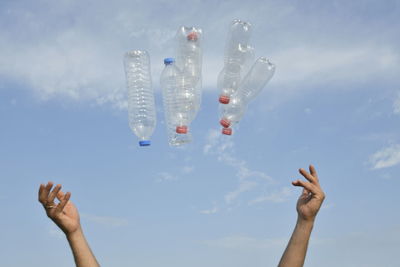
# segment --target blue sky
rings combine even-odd
[[[83,227],[94,252],[103,266],[233,266],[273,266],[277,264],[291,233],[296,219],[295,202],[300,191],[289,183],[298,177],[297,169],[312,163],[316,166],[327,198],[316,222],[305,266],[395,266],[399,263],[395,256],[400,248],[400,216],[397,211],[400,163],[400,75],[399,1],[276,1],[230,2],[194,1],[188,3],[176,1],[113,1],[66,1],[1,1],[0,6],[0,249],[3,266],[71,266],[73,262],[66,241],[48,219],[37,201],[38,185],[51,179],[69,191],[81,214]],[[203,105],[197,119],[192,123],[193,143],[183,148],[171,148],[167,145],[158,80],[162,67],[162,59],[173,54],[172,38],[180,25],[201,26],[204,32]],[[250,21],[254,25],[252,43],[258,56],[266,56],[277,65],[275,76],[256,100],[252,103],[234,135],[230,138],[219,135],[216,75],[221,68],[227,25],[236,18]],[[147,49],[151,56],[158,114],[158,122],[150,148],[139,148],[127,121],[125,82],[122,61],[124,52],[131,49]]]

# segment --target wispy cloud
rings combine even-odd
[[[174,54],[173,37],[177,28],[183,24],[201,26],[204,31],[204,51],[203,84],[206,89],[215,88],[217,74],[222,67],[223,58],[222,54],[228,23],[235,18],[249,19],[254,25],[253,43],[257,54],[269,57],[277,66],[277,72],[270,84],[287,89],[295,87],[297,90],[315,85],[339,83],[348,85],[353,82],[363,82],[373,79],[394,79],[400,70],[400,52],[390,18],[399,12],[395,5],[389,14],[385,14],[388,20],[382,25],[360,13],[360,2],[350,5],[335,5],[329,2],[307,2],[307,8],[301,8],[305,4],[288,1],[264,1],[262,5],[248,5],[239,0],[227,2],[209,9],[208,3],[201,1],[193,1],[190,6],[181,6],[178,1],[143,2],[120,0],[116,4],[105,1],[99,1],[89,7],[85,1],[40,1],[34,3],[4,4],[0,13],[0,24],[3,30],[0,39],[0,75],[33,91],[42,99],[55,98],[89,102],[96,105],[110,104],[119,109],[125,109],[125,79],[122,64],[122,56],[125,51],[133,49],[146,49],[151,53],[154,87],[158,89],[158,78],[163,67],[162,58]],[[338,20],[335,16],[343,11],[352,12],[352,16],[345,16]],[[300,22],[305,26],[300,29],[295,26]],[[161,12],[160,6],[172,12]]]
[[[180,178],[179,177],[175,175],[168,172],[161,172],[157,174],[156,182],[157,180],[157,182],[172,181],[176,181]]]
[[[81,213],[81,217],[86,220],[99,224],[111,227],[119,227],[126,226],[130,223],[129,222],[127,219],[115,217],[105,216],[101,216],[90,214],[85,213]]]
[[[203,210],[200,211],[201,214],[207,214],[207,215],[211,214],[215,214],[219,211],[218,207],[214,204],[213,208],[209,209]]]
[[[257,182],[251,181],[240,181],[238,186],[237,189],[226,194],[224,198],[226,203],[228,204],[232,204],[232,202],[238,198],[242,193],[250,191],[255,188],[258,184]]]
[[[377,44],[353,44],[350,46],[343,46],[335,43],[333,47],[323,46],[302,45],[275,52],[272,57],[277,63],[279,68],[275,76],[272,81],[278,86],[290,87],[297,84],[301,84],[307,81],[308,85],[312,86],[330,83],[356,83],[366,79],[377,78],[384,72],[393,77],[396,71],[400,71],[398,64],[400,60],[400,53],[397,49],[390,47],[383,47]],[[377,56],[370,57],[371,53]]]
[[[176,172],[163,171],[156,174],[156,182],[168,182],[177,181],[188,176],[190,174],[194,172],[195,168],[193,165],[184,165],[178,172],[174,171]],[[189,160],[184,160],[187,161],[191,161]]]
[[[243,193],[248,192],[265,185],[274,183],[274,180],[267,174],[261,171],[249,169],[247,162],[237,157],[234,151],[234,146],[233,137],[229,137],[223,136],[217,129],[213,129],[208,132],[206,143],[203,148],[203,153],[206,155],[214,155],[218,161],[232,168],[235,172],[238,182],[236,189],[225,194],[224,199],[226,204],[230,205],[234,203]]]
[[[279,203],[288,201],[293,194],[293,190],[292,190],[288,187],[284,187],[278,191],[275,191],[271,193],[261,196],[258,197],[248,202],[250,203],[247,204],[251,205],[267,202]]]
[[[380,169],[389,167],[394,166],[400,164],[400,144],[394,144],[382,149],[371,155],[369,161],[372,166],[372,169]]]

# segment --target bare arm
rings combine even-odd
[[[73,254],[75,262],[77,267],[100,267],[86,240],[83,233],[77,208],[70,200],[71,193],[67,192],[65,195],[61,190],[61,185],[56,185],[52,191],[53,182],[50,182],[46,185],[40,185],[39,194],[39,202],[42,203],[46,211],[48,217],[65,233]],[[57,204],[53,201],[57,198],[60,202]]]
[[[308,181],[297,180],[291,183],[295,186],[303,187],[303,191],[297,202],[297,207],[298,217],[296,226],[289,242],[278,266],[279,267],[302,267],[304,263],[309,240],[313,227],[315,219],[325,197],[325,195],[320,185],[317,173],[313,165],[309,166],[310,173],[303,169],[298,170]]]

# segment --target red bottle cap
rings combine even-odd
[[[230,100],[230,97],[229,96],[221,95],[219,98],[219,102],[222,104],[228,104]]]
[[[192,41],[196,41],[198,40],[198,36],[196,32],[192,32],[187,35],[187,40]]]
[[[176,132],[180,134],[186,134],[188,130],[187,126],[177,126],[176,128]]]
[[[220,123],[224,128],[228,128],[231,124],[229,120],[225,119],[221,119],[220,122]]]
[[[230,128],[223,128],[222,130],[222,134],[227,135],[231,135],[232,133],[232,129]]]

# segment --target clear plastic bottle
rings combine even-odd
[[[231,23],[228,35],[228,39],[232,41],[227,43],[227,45],[229,45],[234,43],[239,44],[237,43],[243,44],[247,44],[249,41],[251,37],[252,30],[252,26],[250,23],[243,21],[239,19],[234,19]]]
[[[176,63],[177,65],[185,75],[198,79],[201,77],[202,61],[202,48],[201,44],[202,40],[202,31],[200,28],[192,27],[187,27],[183,26],[178,29],[176,36],[177,45],[176,54]]]
[[[162,88],[164,109],[166,125],[167,129],[168,141],[171,146],[176,146],[187,143],[191,141],[191,136],[188,130],[189,120],[188,113],[183,112],[183,107],[179,94],[180,88],[182,81],[182,76],[180,70],[176,67],[174,58],[166,58],[164,61],[165,67],[161,75],[160,82]]]
[[[258,95],[273,76],[275,72],[275,65],[268,60],[268,59],[264,57],[259,57],[253,65],[248,73],[240,84],[235,95],[242,100],[246,104],[252,100]]]
[[[128,52],[124,55],[124,67],[126,76],[128,93],[128,105],[129,125],[132,130],[139,139],[139,146],[149,146],[151,143],[150,138],[154,131],[156,123],[156,115],[154,97],[154,92],[152,87],[149,55],[146,51],[136,50]]]
[[[246,76],[240,84],[236,92],[231,98],[230,103],[222,106],[222,114],[221,118],[220,123],[224,128],[222,132],[225,134],[230,135],[232,134],[232,126],[238,123],[244,115],[246,108],[250,101],[254,99],[262,90],[268,82],[273,76],[275,71],[275,65],[270,62],[269,60],[264,57],[260,57],[254,64]]]
[[[224,127],[222,131],[223,134],[230,135],[232,134],[232,127],[238,123],[242,118],[245,112],[247,107],[245,103],[239,98],[234,96],[228,104],[222,106],[222,114],[220,122],[220,124]]]
[[[249,63],[254,59],[254,49],[248,44],[251,34],[251,24],[240,20],[235,20],[231,23],[226,42],[224,56],[224,66],[218,76],[218,81],[217,86],[220,91],[219,103],[224,104],[228,104],[231,96],[235,93],[241,80],[248,69]]]
[[[202,77],[202,31],[200,28],[183,26],[178,29],[176,36],[176,64],[181,71],[183,76],[183,86],[184,94],[195,98],[189,101],[194,104],[193,109],[191,112],[191,120],[193,120],[200,108],[201,103],[202,91],[201,81]]]

